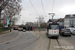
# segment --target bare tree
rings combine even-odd
[[[8,4],[4,7],[3,5],[4,9],[1,10],[2,12],[2,14],[5,18],[5,16],[9,18],[11,22],[12,17],[20,14],[21,8],[21,4],[20,6],[21,0],[8,0],[10,1],[6,3]],[[1,3],[2,3],[2,2],[1,1]],[[2,11],[2,10],[3,10],[4,11]],[[11,24],[11,23],[10,22],[10,24]]]
[[[37,17],[38,21],[39,24],[44,23],[44,18],[41,14],[41,16]]]
[[[2,11],[8,3],[10,1],[8,0],[0,0],[0,23],[1,21],[1,13]]]
[[[12,18],[13,24],[14,26],[15,24],[18,20],[19,20],[20,16],[21,15],[18,15]]]

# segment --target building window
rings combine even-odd
[[[74,25],[74,20],[72,20],[72,25]]]

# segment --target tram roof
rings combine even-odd
[[[48,23],[51,22],[58,22],[58,19],[50,19],[49,18]]]

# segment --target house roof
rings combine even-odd
[[[69,18],[70,16],[71,15],[66,15],[65,18]]]
[[[75,18],[75,14],[70,15],[72,14],[68,15],[66,15],[65,18]]]
[[[57,20],[61,21],[59,20],[64,20],[64,18],[61,18]]]

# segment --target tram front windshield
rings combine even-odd
[[[49,25],[49,29],[59,29],[59,25]]]

